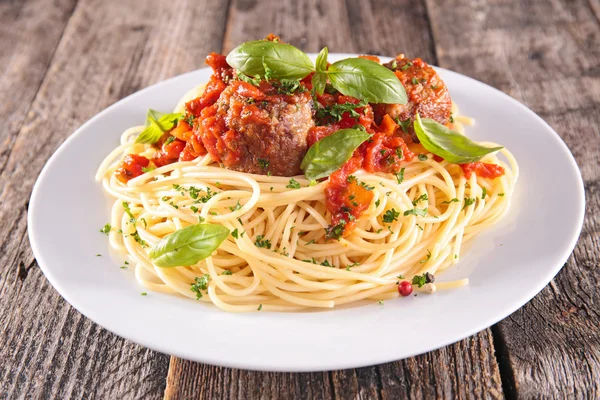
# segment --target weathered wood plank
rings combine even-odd
[[[3,122],[3,128],[0,132],[0,173],[4,168],[17,134],[20,129],[60,39],[67,22],[76,4],[76,0],[58,0],[50,4],[43,0],[20,0],[0,3],[0,91],[3,95],[0,104],[0,118]],[[39,9],[44,9],[48,12],[40,13]]]
[[[20,30],[19,20],[24,19],[23,27],[34,33],[23,39],[23,49],[3,47],[2,57],[8,67],[2,79],[15,77],[15,85],[10,91],[10,84],[1,79],[0,113],[16,111],[25,117],[21,127],[14,123],[18,135],[2,147],[7,152],[0,178],[0,249],[0,342],[0,398],[160,398],[163,394],[168,365],[168,356],[156,353],[119,338],[96,325],[68,305],[47,282],[33,259],[26,235],[27,202],[34,182],[44,163],[61,142],[86,120],[120,98],[161,79],[200,67],[207,52],[221,49],[227,3],[213,4],[175,0],[170,2],[148,1],[143,4],[119,1],[80,0],[55,51],[51,39],[63,31],[54,25],[69,12],[65,2],[41,5],[35,10],[30,10],[32,0],[21,6],[15,2],[1,4],[0,9],[14,5],[19,9],[2,15],[3,44],[16,40],[20,35],[4,36],[5,31]],[[12,104],[15,91],[35,99],[30,107],[23,102]],[[35,65],[28,69],[25,58],[29,52]],[[45,78],[42,66],[49,62],[52,55],[52,61]],[[25,75],[19,78],[19,68]],[[11,15],[17,22],[9,22]]]
[[[295,398],[378,398],[387,399],[410,398],[502,398],[502,391],[498,367],[493,356],[494,352],[490,330],[486,331],[451,346],[417,357],[372,367],[327,372],[307,373],[285,373],[253,372],[200,364],[172,357],[165,395],[166,399],[219,398],[236,399]]]
[[[597,398],[600,393],[600,293],[597,289],[600,282],[600,162],[600,55],[600,23],[591,6],[595,1],[548,2],[544,1],[526,2],[517,1],[489,2],[455,1],[451,3],[429,0],[440,65],[461,72],[490,84],[510,94],[527,105],[547,120],[563,138],[577,159],[585,182],[587,202],[587,214],[580,240],[567,264],[550,285],[524,307],[500,323],[495,329],[500,345],[498,351],[508,393],[524,398],[554,397],[559,398]]]
[[[310,373],[297,374],[250,372],[195,363],[172,357],[165,397],[169,399],[212,398],[282,398],[402,398],[406,397],[471,398],[502,398],[501,380],[494,354],[491,332],[487,330],[462,342],[419,357],[378,366],[325,373]],[[308,52],[317,52],[324,46],[328,46],[330,52],[352,52],[391,55],[401,52],[436,63],[436,55],[431,40],[427,13],[424,5],[398,1],[354,2],[332,1],[281,1],[266,7],[263,2],[235,0],[230,10],[225,38],[224,51],[228,51],[243,41],[261,38],[272,32]]]

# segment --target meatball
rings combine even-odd
[[[403,105],[396,104],[388,105],[381,104],[375,107],[375,117],[377,122],[386,114],[400,122],[402,127],[411,137],[414,142],[418,142],[413,126],[414,117],[418,112],[420,117],[433,119],[446,126],[451,115],[452,102],[447,87],[433,68],[419,58],[411,60],[399,55],[395,60],[383,65],[395,72],[407,92],[408,102]]]
[[[301,173],[300,164],[308,149],[307,136],[310,129],[314,126],[313,113],[313,103],[309,92],[300,87],[292,94],[282,94],[279,89],[264,81],[257,87],[245,82],[235,80],[223,91],[215,104],[202,111],[200,119],[200,134],[204,145],[214,159],[230,169],[255,174],[270,174],[278,176],[293,176]]]

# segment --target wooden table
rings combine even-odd
[[[248,0],[219,1],[153,0],[135,2],[123,0],[7,0],[0,3],[0,248],[0,398],[190,398],[194,397],[263,398],[286,397],[347,398],[481,398],[600,397],[600,382],[600,169],[600,2],[596,0],[543,1],[495,0],[354,1],[322,0],[263,2]],[[51,287],[36,264],[27,237],[28,201],[32,187],[46,160],[77,127],[110,104],[150,84],[204,66],[204,58],[209,51],[227,52],[242,41],[264,37],[270,31],[306,51],[317,52],[326,44],[331,51],[394,55],[400,51],[485,82],[520,100],[549,122],[568,144],[578,162],[585,181],[587,213],[581,237],[569,261],[555,279],[527,305],[498,324],[456,344],[417,357],[377,366],[343,371],[294,374],[253,372],[203,365],[151,351],[114,335],[79,314]],[[544,202],[531,192],[532,201]]]

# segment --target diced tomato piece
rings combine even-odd
[[[480,162],[472,162],[474,163],[460,164],[466,178],[470,179],[472,173],[475,173],[478,177],[493,179],[502,176],[505,172],[504,168],[500,165]]]
[[[146,157],[140,156],[136,154],[127,154],[123,159],[119,168],[115,172],[116,177],[122,182],[125,183],[131,179],[141,175],[144,173],[143,168],[148,167],[149,161]]]
[[[169,140],[165,141],[162,146],[161,150],[154,154],[152,160],[157,167],[159,167],[178,161],[180,154],[184,149],[186,145],[186,142],[176,139],[171,141]]]

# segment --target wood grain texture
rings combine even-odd
[[[172,358],[165,397],[169,399],[212,398],[349,398],[481,398],[502,398],[502,387],[490,329],[454,345],[414,358],[378,366],[325,373],[296,374],[252,372],[218,367]],[[227,51],[244,41],[258,39],[272,32],[307,52],[317,52],[324,46],[328,46],[330,52],[350,52],[391,55],[403,52],[435,62],[436,56],[429,29],[427,12],[424,5],[404,2],[371,2],[315,1],[299,2],[287,0],[265,7],[266,2],[248,1],[234,1],[230,8],[223,51]]]
[[[474,398],[502,398],[502,389],[497,365],[493,356],[491,332],[487,330],[475,336],[443,349],[397,362],[370,367],[327,372],[305,373],[284,373],[256,372],[225,368],[196,363],[172,357],[164,399],[222,398],[227,399],[271,399],[282,398],[315,399],[338,398],[344,399],[359,398],[369,399],[432,398],[465,399]]]
[[[449,3],[442,1],[428,1],[433,25],[440,65],[466,74],[505,91],[531,108],[553,126],[570,148],[579,164],[585,184],[587,203],[587,214],[579,242],[567,264],[550,285],[525,306],[503,321],[495,328],[507,394],[525,398],[598,398],[600,394],[600,327],[600,251],[600,120],[600,23],[591,6],[587,1],[477,2],[464,0]]]
[[[33,0],[25,3],[0,3],[1,21],[15,19],[11,29],[31,32],[27,38],[22,38],[23,49],[9,47],[20,35],[11,36],[2,31],[2,59],[7,69],[0,79],[0,87],[13,89],[2,93],[0,112],[21,113],[22,124],[15,122],[6,136],[5,153],[0,181],[0,281],[0,398],[159,398],[163,396],[168,366],[168,356],[151,351],[119,338],[96,325],[68,305],[46,281],[33,258],[26,235],[27,204],[33,184],[43,165],[58,145],[86,120],[110,104],[143,87],[171,76],[198,68],[208,52],[220,49],[227,4],[216,6],[183,0],[138,2],[80,0],[69,17],[71,5],[65,1],[37,6],[36,12]],[[14,104],[7,104],[18,96],[20,89],[24,95]],[[43,67],[50,61],[50,66],[46,74]]]
[[[22,125],[33,99],[37,92],[69,18],[75,6],[76,0],[56,0],[48,7],[47,1],[41,0],[20,0],[0,3],[0,93],[3,94],[0,104],[0,118],[3,122],[3,127],[0,131],[0,172],[4,169],[16,137]],[[44,7],[49,11],[43,14],[37,11]]]

